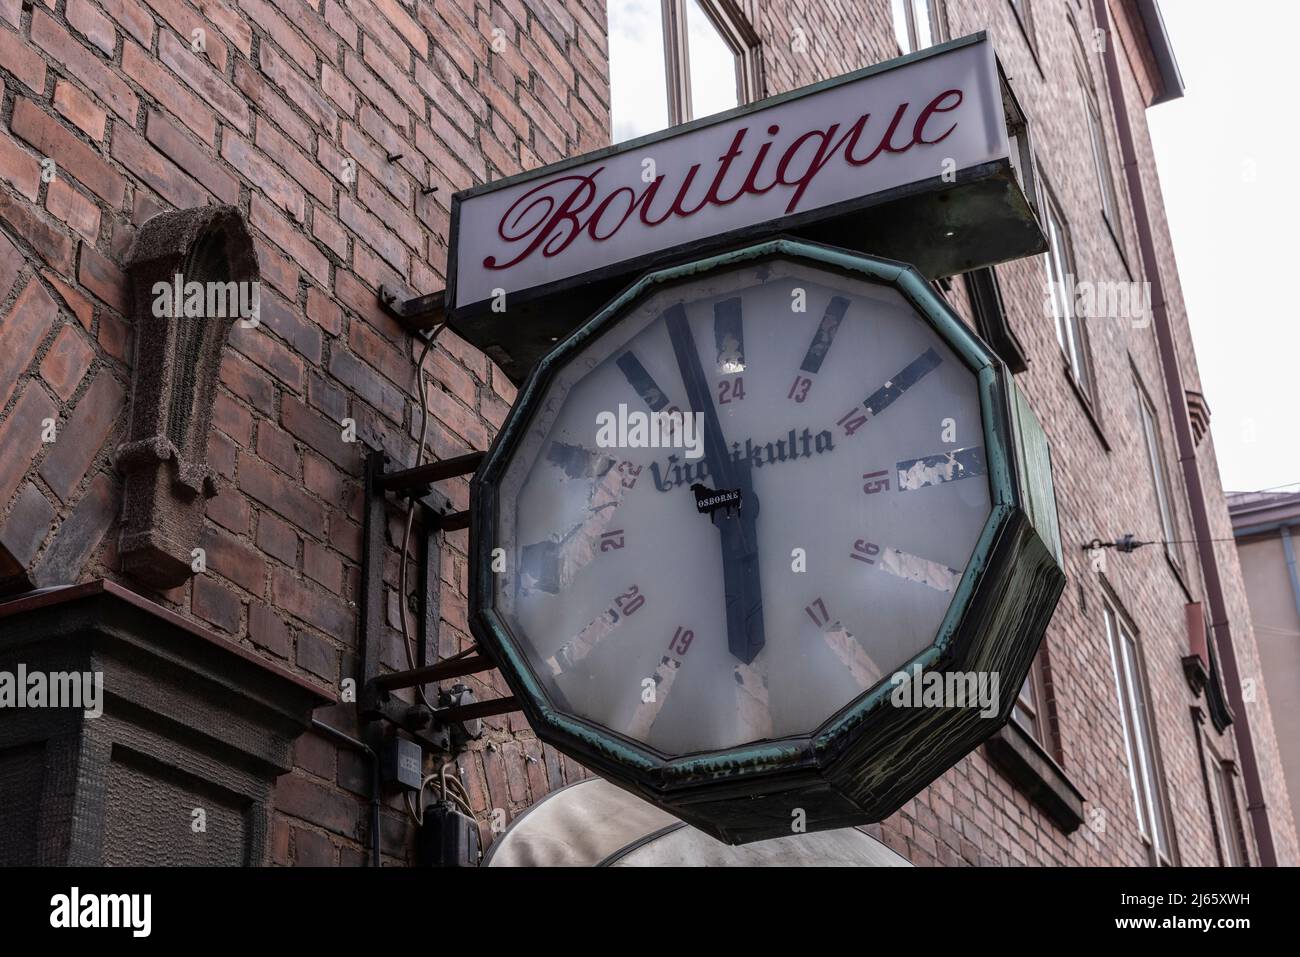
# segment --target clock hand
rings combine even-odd
[[[756,531],[758,503],[754,495],[750,462],[736,463],[731,460],[683,306],[677,303],[665,312],[665,321],[692,411],[701,415],[704,421],[704,444],[709,476],[723,489],[741,489],[741,505],[733,515],[730,510],[713,512],[711,519],[720,531],[729,650],[746,665],[753,661],[765,643]]]

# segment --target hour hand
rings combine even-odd
[[[731,654],[745,664],[751,664],[765,644],[765,634],[757,544],[756,523],[758,504],[753,494],[747,464],[736,471],[742,492],[741,507],[736,513],[714,513],[714,521],[721,533],[728,642]]]

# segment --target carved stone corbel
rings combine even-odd
[[[253,243],[239,210],[232,206],[210,206],[163,213],[147,221],[138,231],[125,262],[131,285],[135,341],[130,424],[126,441],[116,450],[115,463],[125,480],[118,551],[123,571],[156,589],[176,587],[192,574],[192,551],[198,543],[206,501],[217,493],[217,478],[207,464],[207,445],[222,350],[232,324],[241,317],[240,302],[257,310],[259,269]]]

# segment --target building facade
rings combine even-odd
[[[0,668],[74,646],[105,671],[105,712],[98,725],[49,727],[0,711],[5,861],[212,862],[360,866],[378,848],[384,864],[415,863],[417,828],[404,795],[377,785],[356,703],[362,618],[381,632],[383,670],[407,668],[406,616],[433,606],[438,638],[419,650],[423,662],[470,652],[466,529],[440,533],[424,605],[399,595],[407,512],[395,499],[378,531],[384,607],[362,607],[366,449],[414,465],[427,404],[426,457],[443,460],[487,448],[516,394],[493,360],[444,330],[420,365],[425,342],[382,301],[435,293],[444,287],[452,192],[983,30],[1030,124],[1050,251],[935,286],[1014,369],[1050,440],[1068,584],[1012,723],[870,831],[914,864],[1295,864],[1300,857],[1287,782],[1217,468],[1144,113],[1182,90],[1172,53],[1151,0],[640,0],[209,0],[0,1],[0,577]],[[485,716],[483,736],[456,748],[455,770],[484,842],[543,795],[587,773],[538,741],[518,712]],[[179,340],[139,291],[174,275],[258,285],[259,323],[231,320]],[[459,678],[481,702],[510,694],[493,671]],[[438,484],[458,511],[469,504],[466,476]]]
[[[1300,791],[1300,651],[1296,642],[1300,635],[1300,584],[1293,530],[1300,528],[1300,492],[1228,493],[1228,503],[1262,669],[1294,815],[1297,807],[1296,796]]]

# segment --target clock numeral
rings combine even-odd
[[[625,542],[623,528],[602,533],[601,537],[600,548],[601,552],[624,549]]]
[[[857,406],[847,412],[836,423],[844,429],[846,436],[851,436],[868,422],[868,416],[861,412],[861,407]]]
[[[618,608],[624,615],[629,616],[633,614],[645,604],[645,596],[640,593],[638,586],[632,585],[628,591],[616,598],[615,603]]]
[[[630,461],[624,461],[619,464],[618,471],[624,475],[621,481],[622,486],[630,490],[635,486],[638,477],[643,470],[644,466],[634,466]]]
[[[669,644],[669,650],[680,656],[684,657],[690,647],[694,637],[693,631],[679,626]]]
[[[796,375],[796,376],[788,393],[787,398],[791,399],[797,403],[802,403],[807,399],[812,383],[812,379],[804,376]]]
[[[745,396],[743,377],[738,377],[733,380],[721,380],[718,384],[719,404],[728,404],[734,401],[742,401]]]
[[[863,489],[866,494],[874,494],[889,489],[890,483],[887,470],[881,470],[869,473],[864,473],[862,477],[865,482]]]
[[[808,615],[815,625],[821,628],[830,622],[830,616],[822,598],[818,597],[813,603],[805,607],[804,611]]]
[[[880,546],[876,544],[859,539],[854,544],[850,557],[854,559],[870,565],[875,564],[875,557],[880,553]]]

